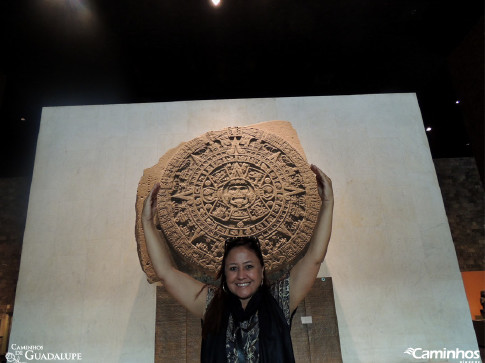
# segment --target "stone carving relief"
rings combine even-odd
[[[152,185],[159,180],[161,187],[158,196],[158,220],[163,238],[167,241],[174,253],[176,261],[181,269],[200,279],[206,276],[213,279],[221,265],[225,238],[237,236],[257,236],[260,240],[268,275],[274,276],[292,266],[301,255],[313,232],[320,204],[315,179],[304,156],[282,137],[264,130],[266,123],[249,127],[233,127],[218,131],[211,131],[180,146],[158,164],[163,164],[148,178]],[[144,243],[139,221],[137,221],[137,239],[142,265],[150,280],[156,280],[149,264],[149,258],[144,251]],[[138,190],[139,200],[147,194],[151,186],[142,191]],[[141,214],[140,203],[137,203],[137,220]],[[294,131],[289,123],[278,122]]]

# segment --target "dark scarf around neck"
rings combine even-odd
[[[226,333],[228,324],[229,316],[232,315],[235,325],[247,320],[258,311],[259,331],[259,362],[264,363],[270,362],[289,363],[295,362],[291,340],[290,327],[287,323],[283,312],[267,287],[262,287],[253,295],[244,310],[238,297],[231,293],[225,293],[225,306],[222,313],[222,328],[220,332],[216,333],[209,333],[206,339],[202,340],[201,359],[201,363],[222,363],[226,362]]]

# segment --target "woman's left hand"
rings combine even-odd
[[[315,173],[317,182],[318,192],[322,202],[333,202],[334,199],[333,196],[332,180],[320,169],[316,166],[312,164],[310,169]]]
[[[322,202],[316,224],[307,250],[304,255],[290,271],[290,311],[293,311],[309,292],[314,283],[321,265],[325,257],[327,250],[332,228],[333,209],[334,203],[333,191],[331,179],[317,167],[311,164],[311,170],[315,173],[319,196]]]

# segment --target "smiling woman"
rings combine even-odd
[[[209,286],[178,270],[172,263],[168,247],[161,239],[153,222],[157,206],[157,196],[160,186],[157,182],[145,200],[141,218],[147,249],[155,271],[167,290],[182,306],[203,320],[202,337],[201,362],[295,362],[290,334],[292,313],[311,289],[326,253],[331,232],[333,209],[333,193],[331,181],[320,169],[312,164],[311,169],[315,175],[318,193],[322,202],[316,225],[306,253],[287,274],[270,286],[266,276],[265,264],[259,239],[251,235],[226,239],[224,246],[224,252],[217,276],[219,287]],[[238,182],[228,188],[228,200],[237,204],[246,202],[243,183]]]
[[[222,291],[209,289],[207,299],[209,304],[205,315],[202,333],[203,337],[201,354],[203,362],[264,362],[268,361],[289,362],[294,362],[290,331],[291,317],[289,303],[289,281],[288,276],[269,287],[264,271],[264,262],[258,238],[253,237],[239,237],[226,240],[222,265],[218,276],[221,280]]]
[[[264,263],[260,248],[259,242],[256,238],[250,237],[241,237],[227,240],[225,246],[225,253],[223,258],[224,274],[220,273],[222,280],[223,288],[226,288],[241,300],[242,308],[245,309],[250,299],[263,284],[265,279],[264,272]]]

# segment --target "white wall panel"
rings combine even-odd
[[[81,352],[84,362],[152,362],[154,353],[155,287],[147,283],[138,261],[134,236],[134,208],[137,184],[145,168],[152,167],[166,151],[207,131],[277,119],[290,121],[296,130],[309,161],[322,167],[333,179],[336,200],[334,230],[328,254],[319,274],[332,276],[333,280],[344,362],[384,363],[417,361],[403,352],[408,348],[477,350],[477,346],[454,249],[416,98],[413,94],[343,96],[177,102],[169,103],[46,108],[43,111],[34,170],[10,343],[20,345],[42,345],[44,352]]]

